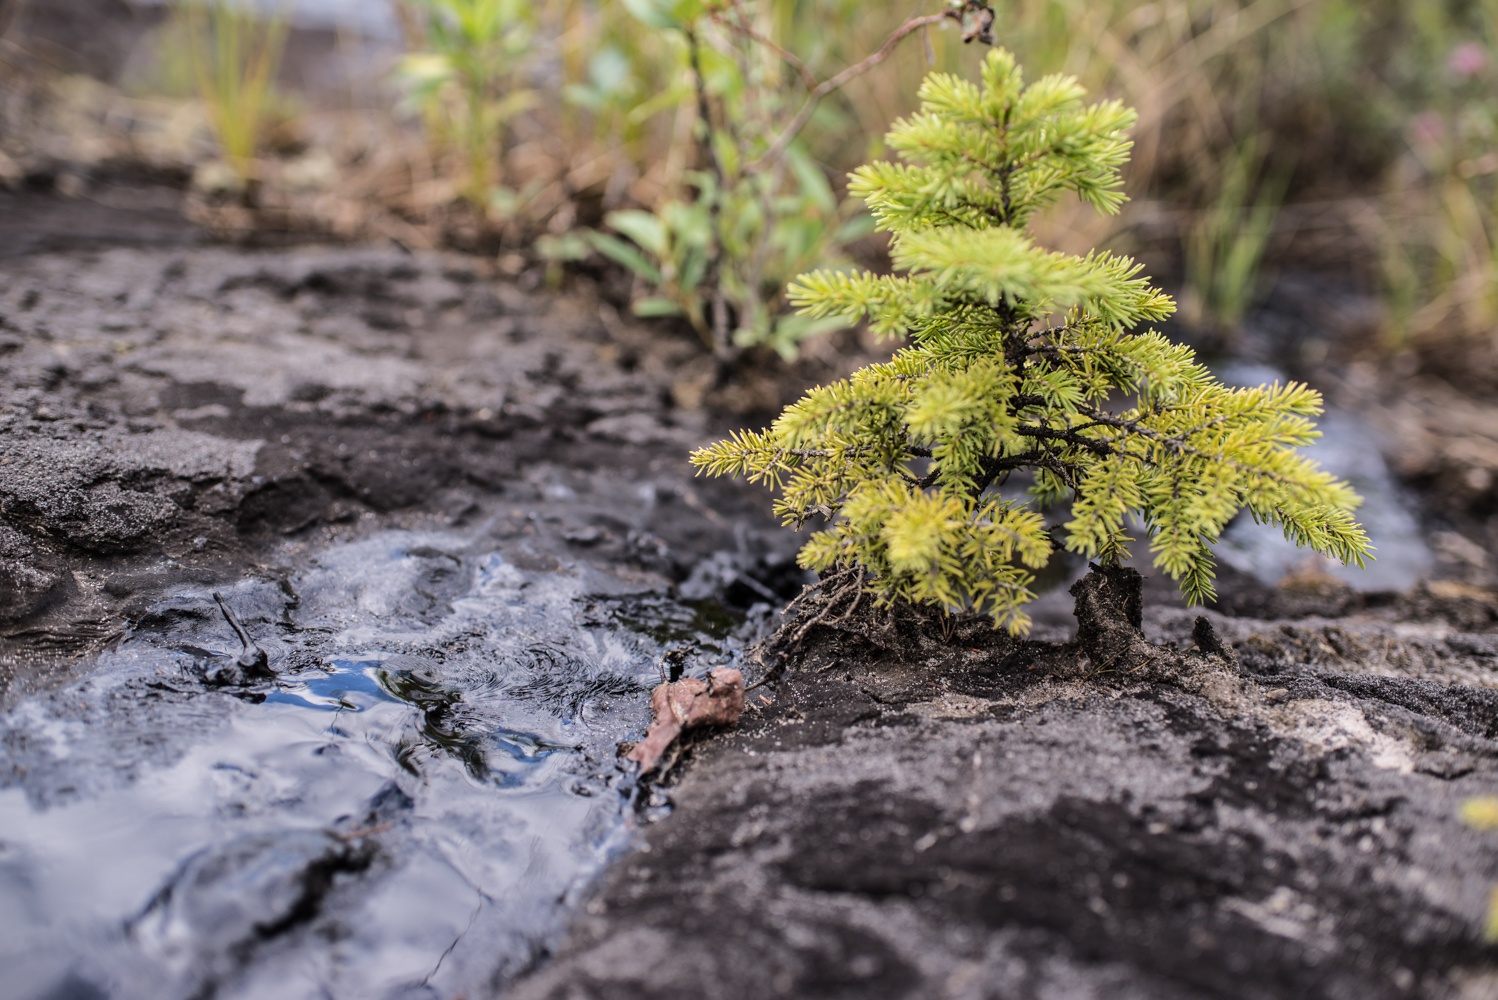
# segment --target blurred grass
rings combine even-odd
[[[1385,305],[1384,350],[1498,339],[1498,0],[1016,0],[997,4],[996,40],[1017,52],[1031,78],[1049,72],[1075,73],[1092,93],[1119,97],[1139,110],[1125,213],[1109,221],[1062,203],[1034,226],[1041,242],[1070,251],[1102,245],[1140,254],[1155,275],[1182,288],[1188,321],[1231,329],[1251,313],[1281,268],[1322,271],[1374,291]],[[410,244],[529,254],[542,236],[557,262],[590,252],[574,235],[619,210],[654,210],[692,198],[694,172],[706,168],[687,49],[679,33],[652,29],[631,14],[626,0],[546,0],[505,15],[524,24],[520,38],[420,93],[386,77],[382,108],[308,109],[296,125],[336,168],[336,184],[305,183],[316,171],[281,164],[297,143],[266,144],[264,104],[273,100],[273,28],[225,20],[226,30],[197,31],[195,79],[223,157],[265,178],[259,217],[205,201],[204,218],[232,229],[276,222],[356,237],[387,236]],[[735,59],[737,78],[759,87],[722,90],[749,117],[782,115],[788,102],[870,53],[908,17],[942,11],[942,0],[875,5],[847,0],[712,0],[709,7],[742,16],[767,42],[752,53],[711,23],[701,32],[708,63]],[[907,41],[884,64],[822,101],[799,141],[801,154],[842,199],[845,171],[883,151],[883,134],[894,119],[913,110],[918,82],[931,67],[970,75],[982,53],[949,26],[936,26]],[[423,0],[405,5],[411,54],[443,55],[450,70],[467,58],[462,46],[434,37],[432,16],[447,8],[501,6],[484,0]],[[181,50],[161,45],[160,91],[181,91],[184,66]],[[862,263],[878,266],[882,244],[871,236],[849,248]],[[396,105],[415,96],[418,114],[401,116]]]
[[[507,129],[512,121],[535,104],[538,96],[521,81],[520,72],[533,36],[534,5],[524,0],[411,0],[398,6],[410,50],[396,71],[410,103],[424,118],[429,137],[440,147],[451,146],[461,158],[463,175],[459,191],[480,210],[492,204],[507,212],[513,204],[514,192],[501,184],[495,170],[503,163]]]
[[[1493,281],[1495,200],[1489,183],[1498,164],[1492,126],[1496,0],[1422,3],[1338,0],[1017,0],[998,6],[998,40],[1019,52],[1029,74],[1075,73],[1090,91],[1120,97],[1141,113],[1126,181],[1134,205],[1115,221],[1062,205],[1035,226],[1042,241],[1069,251],[1110,244],[1137,252],[1185,286],[1189,321],[1229,327],[1239,324],[1273,280],[1271,262],[1334,270],[1379,292],[1389,304],[1387,331],[1391,347],[1459,325],[1475,332],[1498,323],[1498,294]],[[570,0],[571,50],[598,53],[563,63],[567,87],[592,87],[597,108],[614,99],[618,108],[574,114],[571,136],[580,141],[606,144],[623,133],[635,138],[613,148],[629,184],[617,184],[606,208],[651,204],[675,192],[692,154],[683,81],[660,77],[662,39],[602,5]],[[881,152],[888,123],[913,109],[918,81],[931,68],[969,72],[979,56],[950,30],[933,29],[859,82],[825,101],[804,138],[809,151],[839,186],[845,170]],[[811,76],[822,79],[871,50],[910,14],[939,10],[939,5],[867,5],[844,0],[766,0],[748,4],[777,44],[796,54]],[[1418,128],[1439,114],[1443,149],[1422,150]],[[609,75],[606,64],[615,66],[616,89],[598,86]],[[656,96],[624,108],[639,91]]]
[[[256,180],[255,157],[261,146],[274,83],[286,39],[287,23],[282,12],[265,21],[246,8],[220,0],[181,0],[179,8],[196,86],[225,160],[243,184]]]

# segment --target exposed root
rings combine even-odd
[[[853,597],[853,601],[848,610],[838,621],[846,622],[856,610],[861,600],[865,579],[865,570],[861,566],[857,568],[857,578],[852,580],[846,579],[851,573],[851,567],[839,574],[843,584],[827,598],[827,603],[820,613],[799,628],[790,640],[790,650],[795,651],[811,629],[827,620],[840,603],[851,593]]]
[[[808,656],[812,660],[869,654],[912,660],[948,653],[954,645],[1002,658],[1014,652],[1023,642],[993,629],[992,619],[976,615],[956,615],[940,609],[895,602],[866,601],[868,572],[857,566],[843,566],[807,588],[787,606],[785,624],[750,654],[766,671],[747,691],[777,681],[790,661]],[[1231,670],[1235,658],[1231,647],[1219,641],[1204,618],[1196,629],[1197,650],[1187,652],[1149,642],[1142,631],[1142,577],[1129,567],[1096,567],[1072,587],[1078,630],[1074,646],[1079,672],[1102,682],[1141,683],[1161,682],[1192,687],[1208,674]],[[805,642],[819,627],[832,633],[808,647]]]
[[[830,585],[841,582],[853,572],[853,567],[845,566],[836,569],[826,576],[822,577],[812,584],[803,587],[802,592],[790,601],[781,611],[781,616],[788,618],[801,606],[802,602],[823,591]],[[863,570],[859,568],[860,576]]]
[[[795,652],[812,629],[823,624],[846,626],[852,621],[862,605],[865,591],[866,571],[862,566],[841,566],[806,587],[780,611],[786,622],[778,631],[754,649],[751,654],[754,661],[768,669],[758,681],[745,688],[748,692],[772,682],[780,676],[789,657]],[[814,599],[824,603],[810,619],[798,624],[797,620]],[[833,618],[833,614],[851,595],[852,599],[840,616]],[[765,656],[768,652],[776,658],[773,664],[766,664]]]
[[[969,649],[1007,647],[1015,641],[1004,632],[994,632],[992,619],[982,615],[955,614],[898,600],[882,602],[870,590],[870,573],[866,568],[855,565],[837,567],[801,593],[784,611],[785,620],[778,630],[751,653],[753,660],[767,669],[749,690],[778,680],[791,660],[804,656],[841,655],[861,647],[871,654],[919,658],[960,645]],[[819,628],[828,633],[829,645],[818,640],[806,643]]]

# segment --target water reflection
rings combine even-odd
[[[1352,413],[1330,408],[1316,422],[1323,436],[1302,451],[1327,471],[1351,484],[1364,500],[1356,515],[1375,546],[1375,559],[1364,568],[1347,567],[1294,546],[1279,528],[1256,523],[1244,513],[1229,526],[1215,550],[1218,559],[1271,584],[1308,566],[1339,579],[1360,592],[1404,591],[1431,574],[1435,558],[1422,536],[1415,516],[1416,502],[1395,480],[1385,461],[1375,432]],[[1269,366],[1238,363],[1223,366],[1218,375],[1228,385],[1249,386],[1288,381],[1282,373]]]
[[[275,682],[218,690],[201,681],[216,659],[239,649],[208,593],[180,592],[158,603],[125,642],[72,687],[26,699],[0,723],[0,997],[105,996],[118,998],[484,996],[530,963],[555,938],[580,890],[630,832],[632,787],[615,765],[615,745],[642,730],[662,648],[688,640],[700,649],[694,672],[738,656],[733,619],[579,564],[544,573],[520,570],[479,537],[394,532],[322,552],[288,581],[246,581],[225,595],[278,672]]]

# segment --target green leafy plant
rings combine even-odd
[[[581,139],[581,115],[586,117],[595,143],[614,152],[614,171],[628,163],[626,170],[672,158],[672,141],[649,126],[682,104],[687,91],[680,80],[680,52],[676,39],[637,20],[623,4],[568,0],[561,13],[572,26],[561,35],[564,82],[560,95],[566,111],[564,126],[575,143]]]
[[[285,43],[287,24],[281,15],[262,21],[251,8],[222,0],[185,0],[180,8],[186,26],[194,76],[200,98],[207,107],[210,124],[227,163],[244,183],[254,179],[254,161],[265,127],[275,78]]]
[[[1113,565],[1127,557],[1131,518],[1148,538],[1155,562],[1195,600],[1212,596],[1212,545],[1238,510],[1282,527],[1292,541],[1361,566],[1371,547],[1351,514],[1357,495],[1295,450],[1318,436],[1310,418],[1320,412],[1320,395],[1299,384],[1230,390],[1196,362],[1190,348],[1130,328],[1171,314],[1173,301],[1142,278],[1135,261],[1103,252],[1074,256],[1042,250],[1025,231],[1035,212],[1069,191],[1100,212],[1117,212],[1124,199],[1119,178],[1135,114],[1116,101],[1085,106],[1074,78],[1050,75],[1027,87],[1010,53],[996,49],[984,63],[981,87],[945,73],[927,76],[920,112],[895,124],[886,140],[906,163],[871,163],[852,174],[851,190],[865,199],[881,229],[889,231],[896,276],[819,271],[799,278],[790,297],[812,317],[837,316],[914,340],[888,361],[806,394],[765,431],[746,431],[692,454],[694,464],[711,475],[739,474],[783,489],[775,510],[791,525],[821,516],[833,522],[810,539],[798,558],[810,570],[853,570],[883,603],[899,599],[955,610],[977,609],[1014,633],[1026,629],[1032,570],[1047,564],[1055,544],[1036,506],[1071,499],[1064,546]],[[1027,498],[1005,495],[1006,480],[1019,471],[1033,476]]]
[[[653,212],[626,210],[609,213],[604,221],[627,241],[607,232],[590,234],[594,247],[641,278],[654,292],[635,300],[632,311],[641,316],[683,316],[710,347],[722,353],[730,347],[768,346],[790,359],[805,338],[849,325],[839,317],[815,318],[792,313],[785,304],[785,288],[790,279],[807,267],[837,263],[841,244],[863,228],[845,217],[824,175],[797,149],[786,155],[799,181],[777,194],[769,189],[782,180],[774,176],[749,179],[722,193],[712,173],[697,172],[698,197],[695,201],[668,200]],[[719,320],[736,325],[731,334],[714,327]]]
[[[692,199],[669,198],[652,211],[613,212],[604,220],[614,233],[595,233],[591,238],[600,253],[627,267],[652,290],[633,306],[640,316],[683,315],[720,358],[737,348],[770,346],[789,359],[805,338],[849,325],[844,316],[794,314],[784,296],[788,281],[809,267],[845,265],[840,247],[868,230],[840,204],[824,173],[797,139],[823,99],[888,58],[900,41],[920,29],[949,20],[963,22],[969,37],[986,34],[994,13],[984,2],[957,0],[936,14],[915,18],[898,27],[873,55],[820,82],[803,61],[776,41],[777,10],[753,11],[750,7],[778,8],[785,4],[753,5],[740,0],[627,0],[626,5],[644,24],[679,36],[683,83],[667,93],[696,109],[698,168],[688,176],[694,190]]]
[[[463,157],[466,172],[461,193],[483,211],[493,206],[506,213],[513,208],[516,192],[496,186],[504,130],[514,118],[536,104],[536,92],[521,85],[521,64],[533,42],[533,5],[522,0],[413,0],[427,14],[420,32],[427,50],[409,53],[401,62],[396,75],[407,87],[412,104],[421,110],[434,137],[455,147]]]

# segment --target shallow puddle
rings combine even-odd
[[[242,689],[206,687],[204,673],[240,653],[239,643],[207,591],[178,592],[157,603],[126,639],[74,685],[22,701],[0,721],[0,994],[18,998],[401,998],[487,996],[554,942],[581,890],[633,828],[635,785],[616,764],[616,744],[641,734],[662,650],[695,642],[694,674],[737,658],[743,623],[712,604],[681,604],[648,582],[631,582],[578,562],[552,572],[523,571],[480,535],[392,532],[324,551],[289,581],[248,580],[223,594],[278,673],[276,681]]]
[[[1406,590],[1431,573],[1435,559],[1419,528],[1418,499],[1399,484],[1386,463],[1377,433],[1355,414],[1331,406],[1316,422],[1323,437],[1300,450],[1327,471],[1351,484],[1363,501],[1355,514],[1374,544],[1374,557],[1365,567],[1345,566],[1294,545],[1277,526],[1257,523],[1244,511],[1226,529],[1214,552],[1220,560],[1271,585],[1294,573],[1309,569],[1330,575],[1361,592],[1394,592]],[[1236,362],[1223,366],[1217,375],[1230,386],[1254,386],[1288,382],[1288,378],[1274,367]]]

